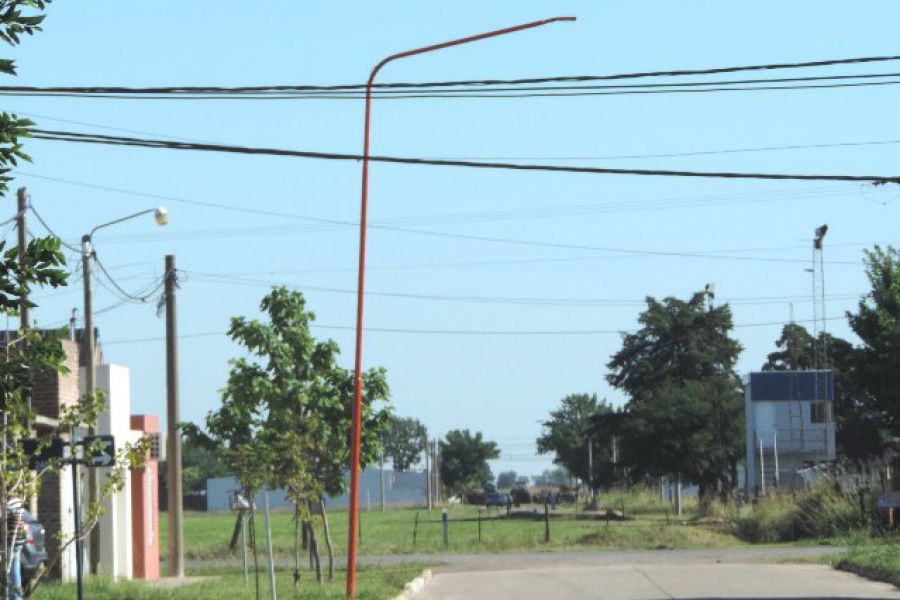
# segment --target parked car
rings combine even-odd
[[[484,507],[499,506],[506,506],[506,496],[503,494],[496,492],[490,492],[485,494],[484,503]]]
[[[531,503],[532,499],[531,495],[528,490],[524,487],[516,487],[511,491],[512,500],[516,507],[520,506],[520,504],[527,504]]]
[[[23,587],[27,590],[31,581],[37,573],[42,565],[46,564],[48,557],[45,548],[45,529],[30,512],[24,511],[23,517],[25,533],[25,544],[22,549],[20,559]]]

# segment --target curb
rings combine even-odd
[[[433,574],[431,569],[425,569],[421,574],[409,582],[405,584],[403,592],[394,597],[392,600],[409,600],[422,591],[427,584],[431,579]]]

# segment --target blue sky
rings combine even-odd
[[[368,290],[437,296],[491,297],[493,303],[374,296],[367,298],[367,324],[383,328],[498,331],[627,330],[633,327],[645,296],[687,295],[713,281],[719,303],[733,298],[736,324],[787,321],[792,301],[797,320],[811,318],[810,241],[814,227],[826,222],[828,316],[839,317],[867,287],[860,263],[863,247],[897,242],[898,190],[850,184],[690,180],[545,173],[509,173],[379,164],[372,168],[370,219],[423,230],[595,247],[730,255],[741,259],[668,257],[458,239],[382,230],[370,231]],[[381,57],[401,50],[560,14],[577,15],[578,23],[559,24],[398,62],[383,70],[380,81],[419,81],[594,74],[899,54],[895,26],[900,6],[892,2],[627,2],[270,2],[262,9],[243,2],[93,2],[51,4],[43,32],[13,51],[21,75],[9,85],[229,85],[357,83]],[[350,228],[312,228],[306,218],[352,221],[358,217],[359,165],[351,163],[86,146],[34,140],[27,147],[35,163],[21,166],[15,185],[26,185],[39,212],[72,243],[94,225],[162,202],[170,208],[171,224],[158,230],[149,218],[108,229],[95,239],[99,257],[129,291],[145,288],[161,275],[164,254],[174,253],[185,276],[178,301],[181,334],[224,332],[230,315],[254,314],[269,281],[304,289],[321,325],[344,327],[354,323],[356,232]],[[604,159],[597,158],[758,147],[900,140],[895,116],[896,86],[836,90],[528,99],[378,101],[374,110],[373,153],[432,157],[517,157],[533,162],[669,168],[896,174],[896,144],[657,158]],[[396,412],[421,418],[434,435],[465,426],[499,442],[504,457],[493,466],[532,475],[549,466],[551,459],[532,455],[540,421],[569,392],[594,392],[619,404],[624,398],[604,384],[605,362],[619,346],[619,335],[461,335],[370,332],[366,339],[365,364],[387,366]],[[4,97],[3,109],[31,116],[44,128],[111,133],[117,128],[186,139],[338,152],[360,151],[363,104],[357,100],[167,101]],[[164,344],[134,341],[164,335],[153,303],[117,307],[97,316],[107,359],[132,367],[133,410],[164,415]],[[229,359],[240,351],[223,336],[183,338],[180,348],[183,419],[199,422],[217,403]],[[773,325],[735,329],[744,347],[740,370],[759,368],[781,328]],[[82,300],[78,281],[69,291],[40,293],[36,318],[44,325],[65,321]],[[196,206],[182,200],[212,202],[290,213],[291,219]],[[352,363],[352,331],[316,329],[341,343],[345,364]],[[897,72],[887,64],[823,69],[823,73]],[[579,306],[566,302],[500,303],[509,298],[618,301]],[[94,304],[100,309],[117,303],[102,287]],[[828,330],[849,336],[845,322],[836,319]]]

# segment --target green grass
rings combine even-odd
[[[852,541],[847,552],[835,558],[833,565],[836,568],[854,573],[871,579],[888,582],[900,588],[900,538],[893,537],[879,539],[865,538],[857,538]]]
[[[450,552],[496,552],[526,550],[552,550],[584,548],[629,549],[723,547],[741,543],[727,531],[669,519],[648,501],[640,504],[629,497],[626,501],[626,514],[640,513],[635,520],[606,522],[592,519],[551,518],[551,542],[544,542],[544,520],[527,518],[494,518],[506,511],[482,511],[481,542],[478,538],[477,507],[455,505],[448,507]],[[444,552],[441,518],[441,510],[395,509],[383,513],[379,511],[361,511],[360,553],[366,555],[428,553]],[[236,515],[229,513],[186,513],[184,522],[186,557],[190,559],[228,558],[228,546]],[[288,557],[293,549],[293,523],[291,513],[278,511],[272,514],[273,545],[277,556]],[[347,511],[334,511],[329,515],[336,555],[343,555],[346,547]],[[258,513],[256,527],[261,547],[264,533],[262,516]],[[161,548],[166,549],[166,519],[161,517]],[[573,516],[572,505],[557,510],[553,514]],[[318,525],[317,532],[323,557],[325,550],[322,529]],[[610,505],[619,506],[619,496],[603,497]],[[416,539],[413,543],[416,513],[420,516]],[[543,507],[539,507],[537,515],[542,516]]]
[[[232,570],[206,571],[204,579],[173,588],[157,587],[136,581],[114,583],[93,579],[89,580],[85,588],[85,597],[94,600],[200,600],[247,599],[255,598],[252,573],[248,587],[244,586],[242,576]],[[414,565],[385,567],[361,567],[358,572],[357,597],[361,600],[384,600],[396,596],[403,588],[404,584],[418,575],[423,567]],[[306,600],[326,600],[344,598],[344,572],[337,572],[333,583],[318,586],[308,571],[304,572],[299,589],[294,590],[291,574],[286,571],[279,571],[276,582],[279,598]],[[34,593],[32,600],[71,600],[75,595],[75,584],[61,584],[44,583]],[[260,577],[260,598],[268,598],[268,580],[264,571]]]

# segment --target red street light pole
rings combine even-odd
[[[555,17],[471,36],[407,51],[389,56],[378,63],[371,72],[366,87],[366,91],[361,203],[356,334],[355,367],[355,383],[352,420],[352,444],[350,462],[351,487],[350,492],[348,546],[348,559],[346,589],[346,597],[354,597],[356,589],[356,568],[358,524],[359,480],[362,400],[362,352],[367,219],[368,189],[368,176],[371,116],[371,94],[375,77],[386,64],[395,60],[463,44],[534,28],[558,21],[575,21],[575,17]]]

